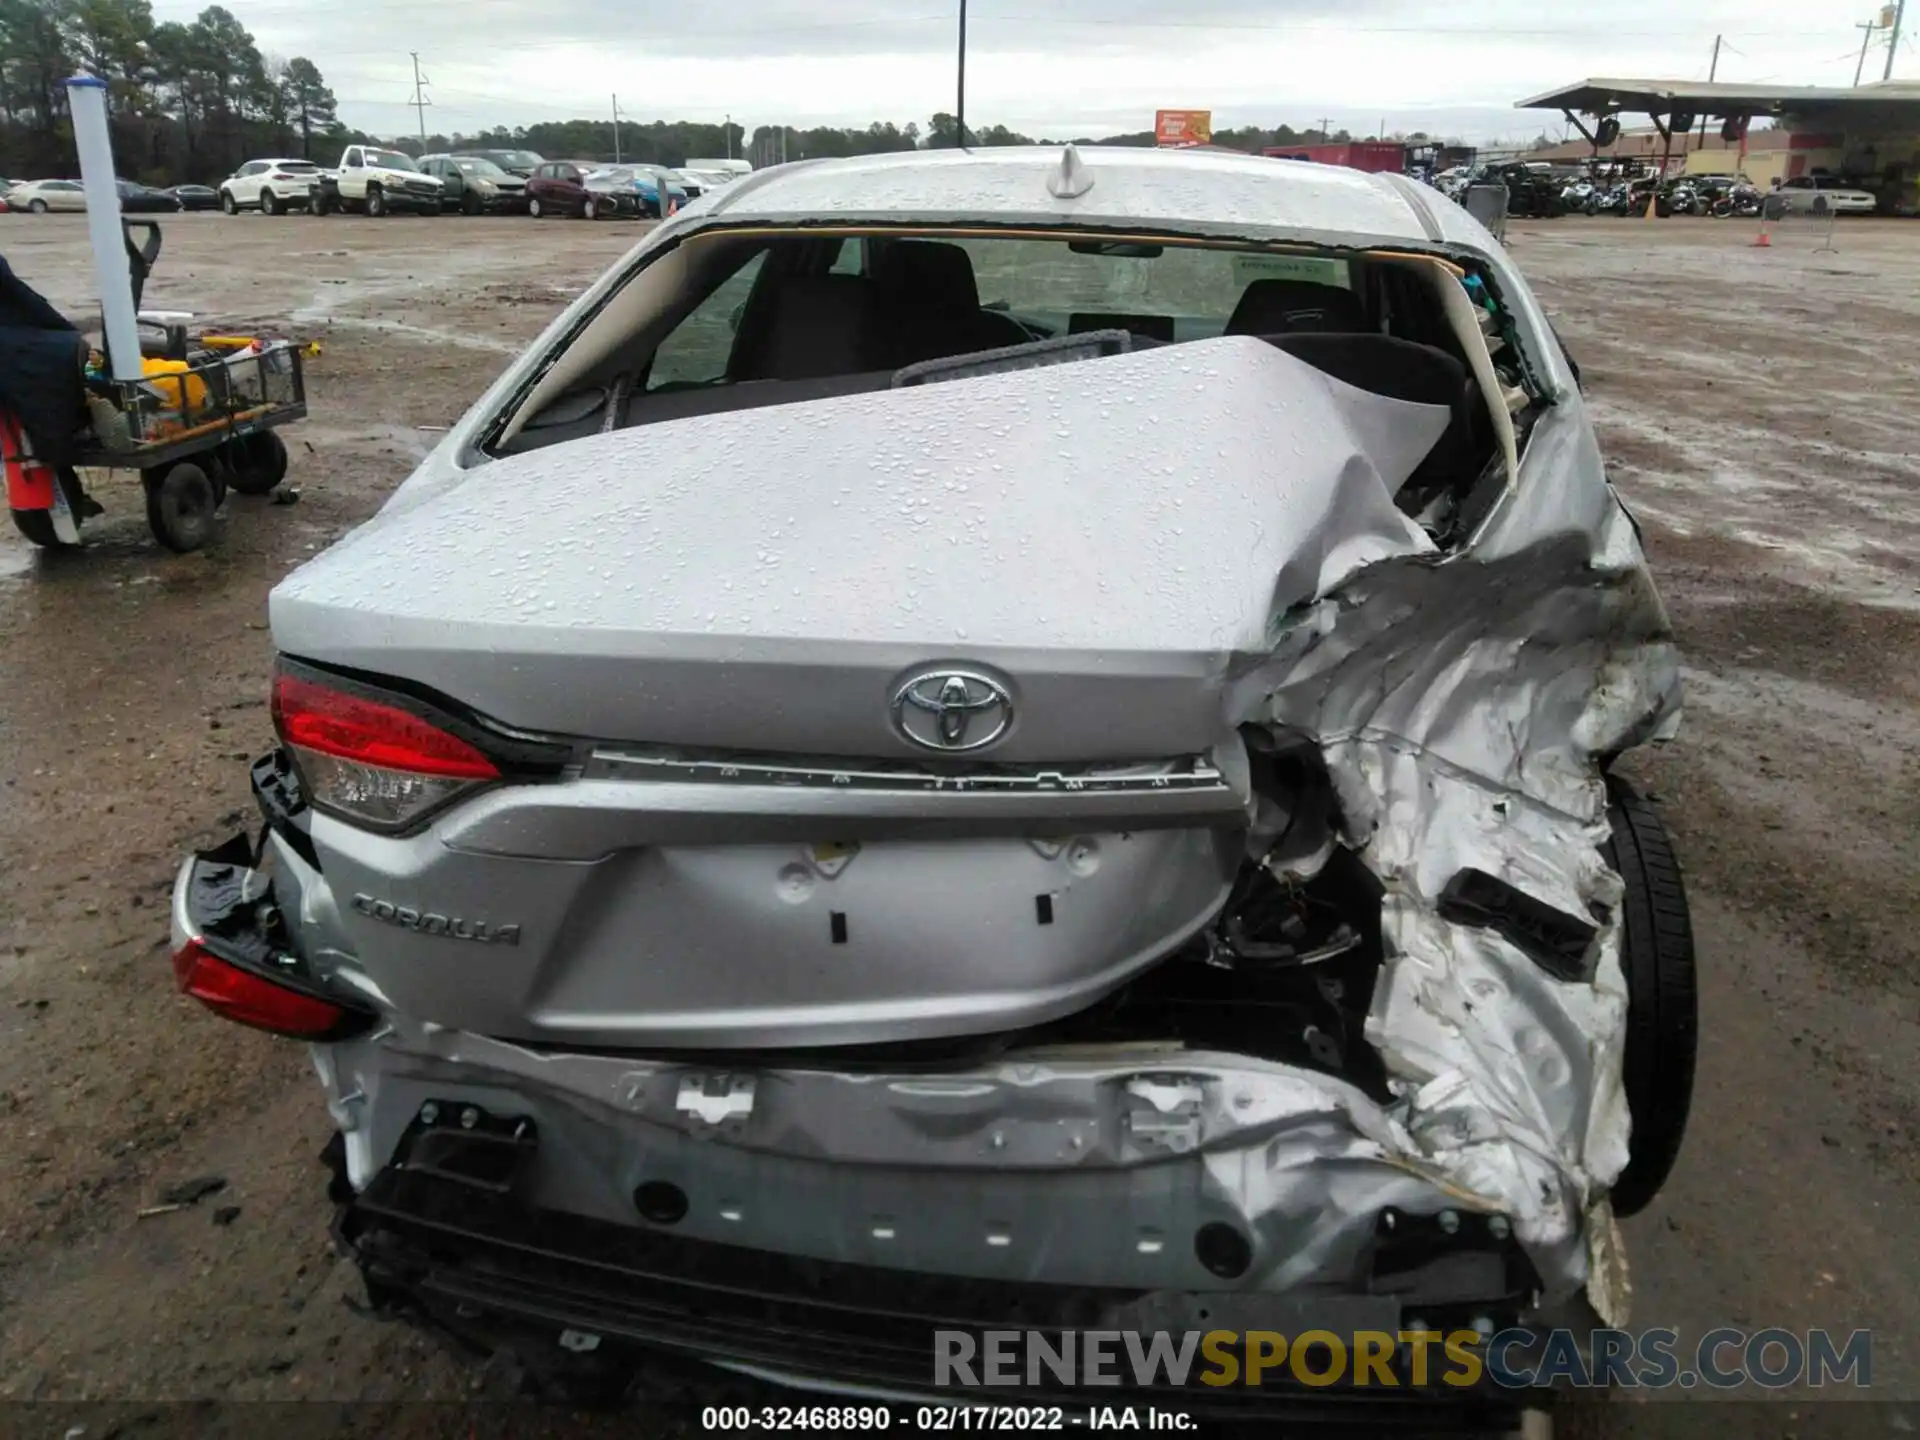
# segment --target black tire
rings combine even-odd
[[[366,190],[365,205],[365,214],[371,218],[385,218],[389,212],[382,189],[377,185],[369,185]]]
[[[260,198],[260,206],[263,214],[269,216],[276,216],[282,213],[283,206],[274,192],[268,187],[263,187]]]
[[[478,216],[482,213],[483,207],[479,196],[476,192],[468,191],[463,196],[460,203],[461,212],[468,216]]]
[[[48,549],[63,548],[64,544],[54,530],[51,513],[44,510],[29,510],[11,509],[10,513],[15,527],[22,536],[35,546]]]
[[[271,431],[260,431],[228,441],[222,448],[228,484],[239,494],[253,496],[269,494],[285,477],[290,457],[283,441]]]
[[[220,207],[224,213],[230,216],[237,214],[239,207],[235,198],[231,192],[223,189],[220,193]]]
[[[29,202],[28,209],[30,213],[42,215],[49,213],[49,208],[46,202],[40,199],[35,199]]]
[[[211,479],[199,465],[183,461],[160,471],[149,471],[144,475],[148,521],[155,538],[165,547],[180,554],[202,549],[213,536],[217,504]]]
[[[1629,998],[1623,1079],[1632,1123],[1628,1163],[1612,1189],[1612,1204],[1617,1215],[1630,1216],[1647,1207],[1668,1179],[1682,1145],[1693,1091],[1698,1035],[1698,990],[1694,945],[1683,879],[1659,813],[1623,779],[1611,774],[1606,779],[1612,835],[1604,853],[1625,882],[1623,968]]]
[[[530,217],[536,220],[544,218],[545,211],[540,200],[536,197],[530,197],[528,201],[528,213]]]

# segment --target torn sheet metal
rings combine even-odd
[[[1666,733],[1678,716],[1679,685],[1668,626],[1630,521],[1609,488],[1576,397],[1570,397],[1538,422],[1518,481],[1470,547],[1442,561],[1394,558],[1356,571],[1280,621],[1271,661],[1240,679],[1233,704],[1241,717],[1317,739],[1338,792],[1346,842],[1382,882],[1385,959],[1366,1030],[1392,1076],[1412,1154],[1490,1207],[1513,1214],[1551,1292],[1565,1295],[1587,1278],[1589,1217],[1626,1161],[1629,1119],[1620,1075],[1627,1003],[1620,959],[1622,882],[1599,852],[1608,835],[1602,759]],[[1498,878],[1535,901],[1597,924],[1588,983],[1560,981],[1494,931],[1442,919],[1437,904],[1450,878],[1469,867]],[[1624,1269],[1602,1288],[1624,1298]]]

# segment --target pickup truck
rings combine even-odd
[[[309,209],[315,215],[344,211],[362,212],[376,219],[400,210],[437,215],[441,208],[443,182],[420,171],[414,159],[400,152],[369,145],[348,145],[336,168],[319,172]]]

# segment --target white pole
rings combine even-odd
[[[107,83],[84,72],[65,81],[88,212],[88,224],[101,305],[107,352],[113,377],[117,380],[139,380],[143,375],[128,256],[122,223],[107,117]]]

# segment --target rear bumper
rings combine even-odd
[[[1051,1375],[1008,1386],[968,1386],[936,1361],[958,1332],[982,1355],[988,1332],[1039,1332],[1056,1351],[1064,1334],[1106,1330],[1141,1334],[1268,1330],[1292,1337],[1310,1329],[1394,1332],[1416,1313],[1423,1325],[1443,1326],[1444,1316],[1409,1309],[1391,1243],[1361,1261],[1361,1293],[1236,1294],[1184,1289],[1148,1290],[967,1277],[796,1257],[682,1236],[662,1226],[613,1223],[549,1207],[532,1197],[532,1177],[549,1138],[524,1117],[466,1113],[448,1104],[428,1124],[416,1118],[394,1160],[356,1194],[335,1148],[336,1242],[358,1262],[375,1307],[406,1312],[487,1349],[508,1347],[545,1387],[581,1398],[613,1398],[646,1372],[649,1355],[679,1360],[670,1371],[684,1383],[688,1358],[808,1390],[949,1405],[1151,1404],[1205,1418],[1318,1418],[1380,1431],[1399,1425],[1427,1434],[1517,1428],[1520,1396],[1491,1387],[1415,1386],[1401,1356],[1392,1387],[1310,1389],[1268,1375],[1258,1387],[1201,1385],[1199,1362],[1182,1383],[1075,1387]]]

